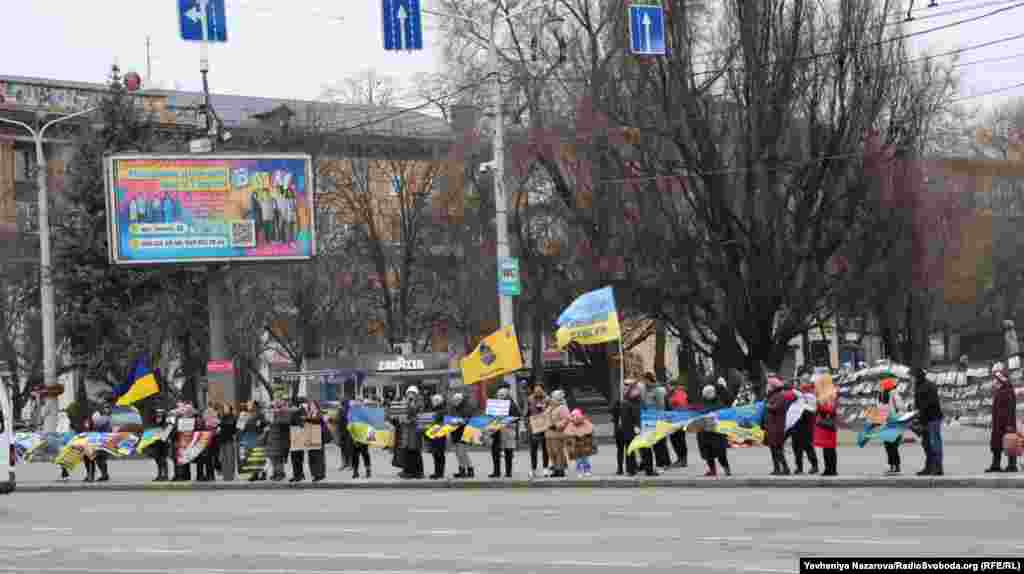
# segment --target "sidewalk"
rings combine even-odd
[[[373,478],[352,479],[350,471],[338,471],[338,450],[330,445],[327,449],[328,478],[315,485],[308,480],[298,484],[266,482],[152,483],[156,468],[151,460],[112,460],[110,465],[111,481],[103,484],[85,484],[81,482],[83,471],[79,468],[70,482],[59,482],[59,468],[51,463],[34,463],[17,467],[17,492],[137,491],[341,489],[444,488],[467,489],[561,487],[599,488],[650,487],[748,488],[755,487],[832,487],[855,488],[887,487],[926,488],[1024,488],[1024,474],[983,474],[991,459],[987,445],[945,445],[945,477],[917,477],[913,474],[923,466],[923,453],[919,445],[905,445],[901,449],[904,475],[897,477],[884,476],[885,454],[880,446],[872,443],[863,448],[840,446],[838,456],[840,477],[800,476],[770,477],[771,465],[768,450],[764,448],[730,449],[729,455],[734,477],[703,478],[705,467],[699,459],[694,438],[688,436],[689,468],[674,468],[658,477],[616,477],[615,448],[602,445],[593,460],[595,476],[576,480],[571,464],[568,479],[529,479],[529,451],[521,449],[516,454],[512,478],[490,479],[491,465],[489,452],[475,448],[471,453],[477,476],[472,480],[402,480],[397,478],[398,469],[391,467],[389,452],[371,450]],[[447,477],[458,471],[454,453],[447,454]],[[430,454],[423,453],[427,475],[433,471]],[[792,452],[786,452],[791,465]]]

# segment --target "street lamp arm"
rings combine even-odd
[[[98,107],[94,107],[54,119],[44,125],[39,131],[39,137],[41,138],[46,130],[53,125],[63,121],[86,115],[91,113],[99,109]]]
[[[4,118],[0,118],[0,122],[11,124],[24,128],[30,132],[34,138],[37,133],[31,126],[25,123],[18,121]]]

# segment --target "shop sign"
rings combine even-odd
[[[425,370],[424,360],[413,359],[398,358],[394,360],[385,360],[379,361],[377,368],[377,372],[409,371]]]

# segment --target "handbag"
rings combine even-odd
[[[1024,451],[1024,437],[1019,433],[1008,433],[1003,435],[1003,445],[1007,455],[1011,457],[1019,457]]]

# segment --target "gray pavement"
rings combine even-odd
[[[511,573],[609,574],[626,572],[749,573],[796,573],[799,557],[880,557],[1021,556],[1024,544],[1012,526],[1024,520],[1024,492],[981,490],[799,489],[697,490],[655,488],[636,490],[528,490],[513,494],[477,491],[395,491],[387,494],[349,491],[234,492],[228,493],[183,492],[149,496],[137,493],[54,494],[4,497],[0,533],[0,574],[224,574],[293,572],[390,574]]]
[[[768,450],[764,448],[730,449],[729,454],[735,477],[710,480],[702,478],[705,467],[697,457],[696,446],[691,436],[688,468],[671,470],[654,479],[633,479],[616,477],[615,450],[613,446],[602,446],[593,461],[595,477],[579,481],[568,481],[556,479],[528,481],[529,453],[523,449],[517,452],[512,479],[491,480],[485,477],[492,471],[489,452],[475,448],[471,454],[476,466],[476,481],[401,481],[396,478],[398,470],[391,466],[389,452],[372,450],[374,478],[353,479],[350,471],[338,471],[338,449],[327,446],[328,480],[316,486],[321,488],[378,487],[467,487],[543,485],[606,486],[654,485],[673,486],[844,486],[935,486],[1024,488],[1024,473],[987,475],[982,472],[991,461],[987,445],[947,445],[945,449],[945,480],[927,480],[912,475],[923,466],[923,453],[919,445],[904,445],[902,450],[904,476],[899,479],[882,475],[886,469],[884,451],[879,445],[869,444],[865,448],[839,447],[839,478],[828,479],[816,477],[770,477],[771,466]],[[17,467],[18,489],[20,493],[61,491],[67,489],[149,489],[155,486],[149,482],[155,474],[152,460],[115,460],[110,463],[112,482],[102,485],[83,485],[80,481],[84,471],[78,470],[75,477],[66,483],[58,481],[59,469],[51,463],[32,463]],[[274,483],[236,482],[164,484],[162,488],[263,488],[288,486]],[[454,453],[449,453],[447,459],[449,478],[457,469]],[[430,455],[423,453],[428,474],[433,471]]]

